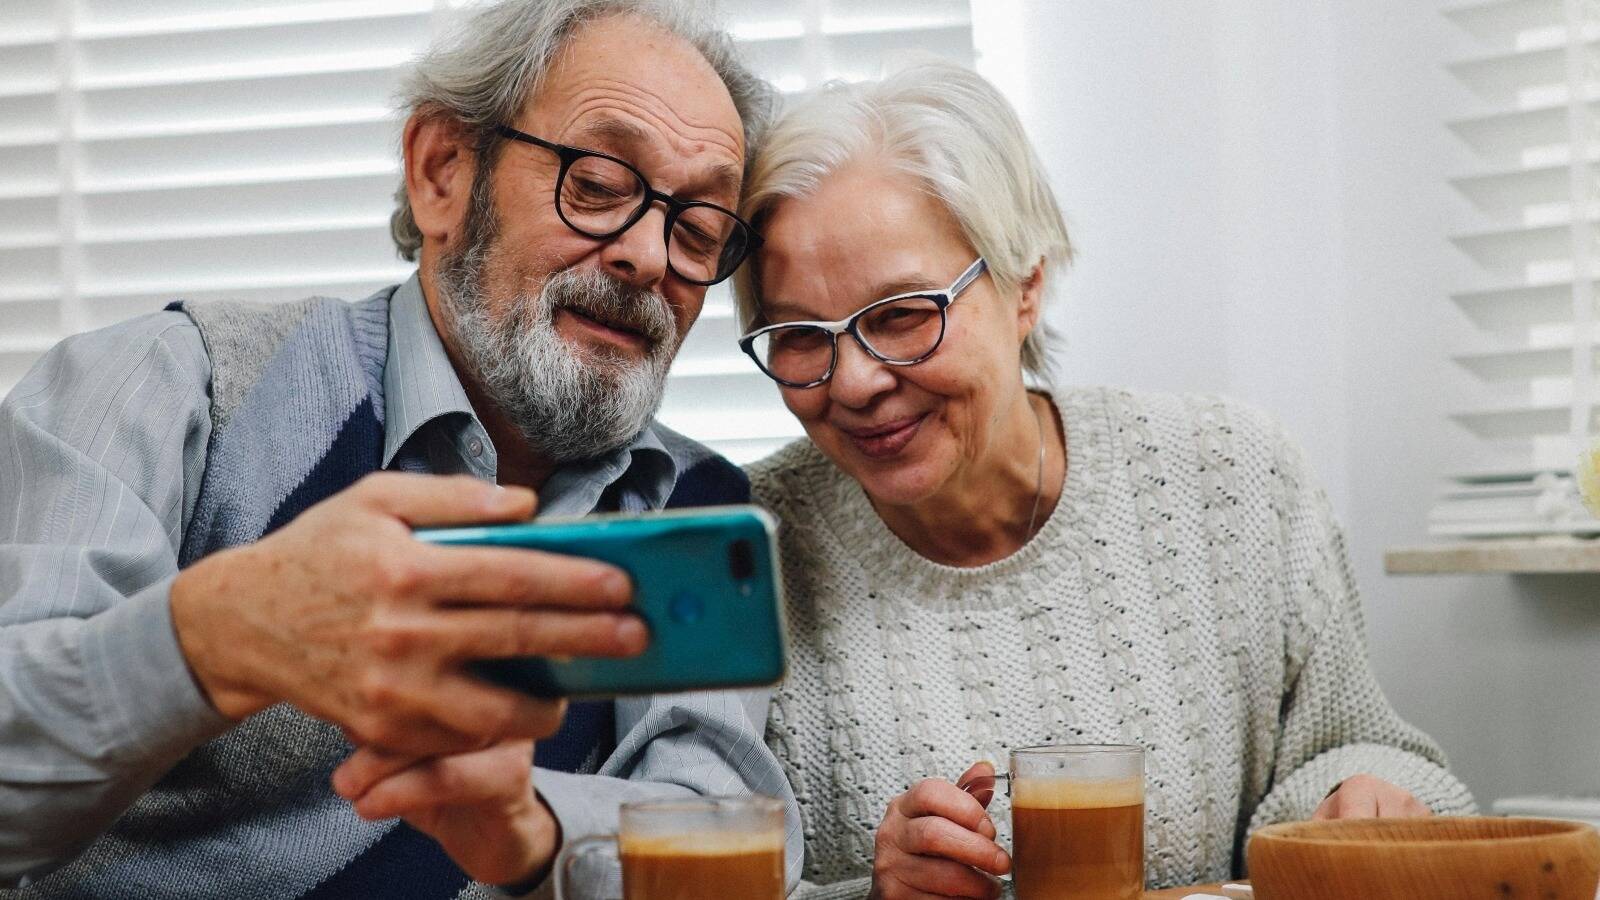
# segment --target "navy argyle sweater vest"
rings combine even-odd
[[[352,750],[337,728],[282,704],[250,718],[187,756],[70,866],[76,872],[50,883],[71,886],[68,896],[91,898],[232,898],[236,900],[370,898],[417,900],[489,896],[483,886],[472,883],[428,838],[399,823],[364,823],[329,788],[330,773]],[[197,322],[212,363],[212,432],[202,486],[180,551],[181,566],[226,547],[253,542],[382,465],[383,443],[383,375],[388,343],[389,288],[356,304],[318,297],[286,305],[173,304]],[[696,443],[656,426],[680,473],[667,507],[747,502],[749,493],[743,471]],[[610,704],[575,704],[561,733],[537,746],[539,765],[580,772],[606,758],[613,740]]]

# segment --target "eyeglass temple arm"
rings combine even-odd
[[[963,291],[986,271],[987,264],[984,258],[979,257],[959,276],[949,289],[949,294],[953,297]]]

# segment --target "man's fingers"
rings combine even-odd
[[[345,725],[354,743],[391,752],[422,756],[471,750],[504,740],[545,738],[559,729],[565,710],[565,701],[538,698],[484,681],[463,671],[438,674],[406,674],[387,678],[371,675],[363,688],[360,700],[370,712],[357,713]]]
[[[432,546],[419,544],[415,549],[413,574],[417,590],[435,599],[468,603],[567,607],[572,608],[622,608],[630,602],[633,592],[631,580],[622,569],[599,561],[529,549],[474,546]]]
[[[900,849],[919,856],[940,858],[969,866],[997,876],[1010,871],[1010,857],[993,841],[942,817],[929,815],[912,819],[906,823]]]
[[[368,820],[407,815],[420,810],[446,806],[479,803],[499,799],[514,799],[530,791],[533,744],[528,741],[513,741],[475,752],[424,760],[387,777],[371,786],[354,804],[357,813]]]
[[[415,764],[420,758],[410,755],[393,753],[370,747],[361,747],[336,768],[331,778],[331,784],[336,794],[348,800],[357,800],[376,783]]]
[[[532,656],[621,658],[637,655],[647,647],[649,635],[642,621],[635,616],[621,613],[595,613],[506,609],[462,609],[447,611],[442,615],[436,632],[440,647],[455,659],[496,659]]]
[[[393,472],[378,472],[363,478],[349,490],[350,496],[372,509],[397,518],[414,527],[457,525],[526,520],[532,516],[536,503],[533,492],[521,487],[509,486],[502,487],[467,475],[443,476]]]

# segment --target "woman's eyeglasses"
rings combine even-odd
[[[754,329],[739,340],[739,344],[765,374],[784,386],[808,389],[828,382],[837,362],[838,335],[849,333],[870,356],[886,364],[900,366],[917,364],[933,354],[944,337],[948,307],[987,269],[985,260],[979,256],[946,290],[913,292],[891,296],[868,305],[845,319],[832,322],[806,321],[781,323]]]

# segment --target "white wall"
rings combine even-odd
[[[1440,123],[1461,101],[1440,66],[1457,39],[1433,3],[1422,0],[976,0],[979,65],[1016,102],[1054,178],[1081,254],[1057,314],[1070,339],[1061,361],[1071,380],[1230,393],[1272,410],[1306,447],[1346,527],[1366,606],[1374,666],[1398,709],[1443,742],[1457,769],[1482,800],[1531,791],[1600,791],[1600,579],[1392,579],[1381,573],[1384,547],[1425,540],[1423,521],[1444,449],[1453,439],[1439,399],[1461,377],[1445,364],[1444,294],[1468,274],[1442,235],[1461,210],[1442,181],[1459,167],[1460,151]]]

